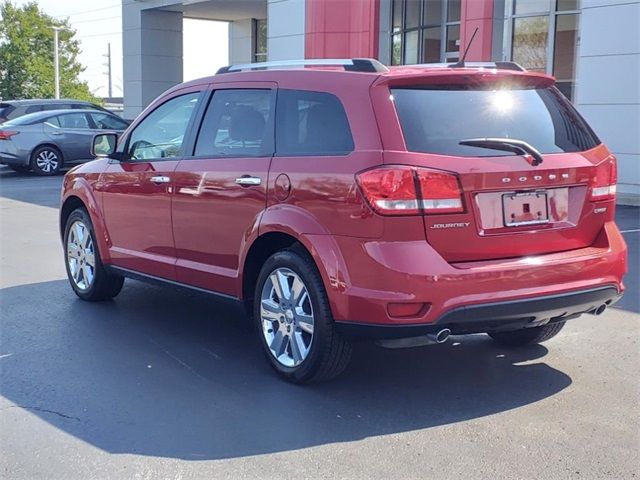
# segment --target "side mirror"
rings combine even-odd
[[[102,134],[98,134],[94,136],[91,152],[94,157],[100,158],[104,157],[108,157],[114,154],[116,150],[118,135],[115,133],[106,133]]]

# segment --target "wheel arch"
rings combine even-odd
[[[45,147],[53,148],[54,149],[60,154],[60,158],[61,166],[64,165],[64,154],[61,148],[57,144],[50,142],[45,142],[35,146],[31,151],[30,156],[30,161],[33,161],[33,156],[36,151],[40,148]]]

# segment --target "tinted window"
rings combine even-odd
[[[90,128],[88,120],[84,113],[73,113],[69,114],[61,115],[52,118],[56,118],[61,128],[72,129],[88,129]],[[56,124],[50,121],[49,123]]]
[[[0,118],[7,118],[8,114],[12,111],[14,107],[12,105],[8,104],[0,104]]]
[[[200,94],[199,91],[172,98],[158,107],[143,119],[136,127],[129,138],[128,145],[128,151],[131,158],[140,160],[176,157],[180,155],[182,145],[187,128]]]
[[[71,104],[55,103],[52,104],[50,103],[41,106],[41,110],[46,110],[44,111],[51,110],[58,110],[71,109]]]
[[[555,88],[487,90],[473,89],[447,89],[391,89],[408,150],[412,151],[463,156],[500,156],[506,153],[494,150],[458,145],[461,140],[490,137],[515,139],[526,141],[542,153],[551,153],[583,151],[594,147],[600,142],[573,107]]]
[[[221,155],[232,156],[254,156],[271,155],[271,151],[268,130],[269,119],[272,110],[271,105],[272,94],[271,90],[238,90],[219,90],[215,92],[206,112],[198,137],[195,152],[195,156],[217,156]]]
[[[127,123],[120,119],[112,115],[104,113],[90,113],[91,116],[95,124],[97,129],[104,129],[123,130],[127,128]]]
[[[348,121],[343,107],[339,99],[334,95],[327,93],[292,90],[280,90],[278,94],[276,117],[276,155],[282,156],[305,155],[343,155],[353,151],[354,145]]]
[[[25,112],[26,114],[38,112],[43,110],[43,106],[41,105],[32,105],[27,107],[26,108]]]

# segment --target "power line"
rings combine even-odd
[[[79,15],[101,11],[117,7],[121,7],[122,3],[118,3],[112,5],[94,9],[77,12],[75,12],[67,14],[59,15],[54,15],[53,18],[67,17]]]
[[[117,32],[112,32],[96,34],[84,35],[76,35],[73,37],[79,39],[86,38],[97,37],[113,35],[120,35],[123,33],[120,31],[115,31]]]
[[[72,26],[76,24],[85,23],[95,22],[100,21],[104,21],[113,19],[117,19],[122,18],[119,16],[114,16],[110,17],[100,18],[84,20],[76,21],[71,21]]]

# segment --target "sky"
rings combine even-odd
[[[81,53],[78,60],[87,68],[81,75],[81,79],[88,82],[90,90],[98,96],[108,96],[107,58],[108,44],[111,43],[113,95],[122,97],[122,35],[121,2],[117,0],[92,0],[81,2],[77,0],[35,0],[42,11],[58,19],[68,18],[72,27],[77,31],[76,38],[81,42]],[[228,28],[226,23],[189,19],[185,19],[183,27],[183,76],[185,81],[213,74],[220,67],[228,64]],[[33,0],[12,0],[13,4],[22,5]],[[211,46],[216,44],[217,48],[212,50]]]

